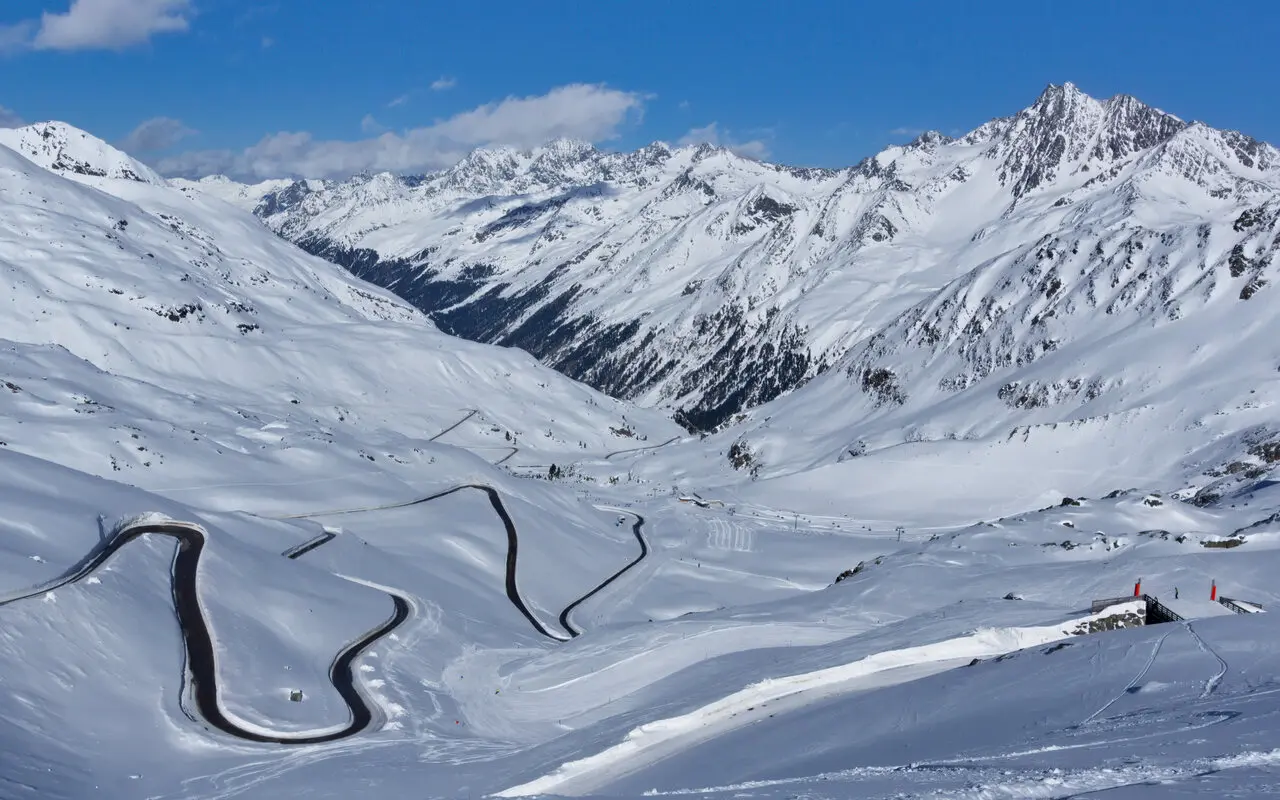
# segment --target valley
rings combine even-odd
[[[618,154],[562,139],[531,150],[481,148],[439,173],[251,183],[167,178],[113,145],[63,122],[0,129],[0,561],[0,796],[7,800],[419,797],[986,798],[1270,796],[1280,784],[1280,621],[1279,336],[1269,300],[1280,247],[1280,157],[1270,145],[1174,117],[1123,95],[1100,102],[1065,83],[1048,87],[1031,107],[956,137],[926,133],[844,170],[779,167],[710,145],[660,145]]]

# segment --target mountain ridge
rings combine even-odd
[[[673,147],[657,142],[630,153],[609,153],[580,142],[559,140],[541,148],[477,150],[450,169],[411,178],[384,175],[268,186],[253,211],[280,235],[400,295],[457,336],[526,349],[544,362],[613,396],[667,409],[691,429],[712,430],[747,408],[772,400],[821,374],[900,313],[957,277],[1063,226],[1123,226],[1155,179],[1172,176],[1245,206],[1280,186],[1275,148],[1246,136],[1189,123],[1124,94],[1098,101],[1068,83],[1048,86],[1031,106],[954,139],[931,131],[842,169],[805,169],[752,161],[710,144]],[[1103,219],[1089,216],[1111,190],[1134,196]],[[231,184],[244,208],[254,194]],[[185,191],[209,191],[209,186],[178,181]],[[1180,214],[1190,201],[1180,199],[1168,207]]]

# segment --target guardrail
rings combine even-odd
[[[1143,597],[1130,595],[1092,601],[1090,612],[1094,614],[1098,613],[1112,606],[1143,599]]]
[[[1097,614],[1109,607],[1142,600],[1145,604],[1145,612],[1146,624],[1156,624],[1183,621],[1183,617],[1159,602],[1157,598],[1146,594],[1136,596],[1126,596],[1095,600],[1091,605],[1091,613]]]
[[[1251,614],[1257,612],[1243,606],[1234,600],[1226,597],[1221,597],[1218,601],[1219,603],[1237,614]],[[1262,611],[1263,607],[1258,604],[1250,602],[1249,604],[1259,610],[1257,611]]]
[[[1146,620],[1147,624],[1155,624],[1184,621],[1184,618],[1161,603],[1154,597],[1143,595],[1147,603],[1146,614]]]

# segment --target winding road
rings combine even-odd
[[[626,512],[636,518],[632,531],[640,546],[640,554],[632,561],[626,565],[589,592],[573,602],[562,611],[559,617],[560,624],[571,636],[576,637],[583,633],[571,624],[570,615],[578,606],[611,584],[640,563],[648,555],[649,549],[642,532],[645,521],[642,516],[633,512]]]
[[[518,561],[519,539],[517,530],[496,489],[485,484],[466,484],[411,501],[375,506],[292,515],[276,519],[296,519],[344,515],[417,506],[468,489],[478,490],[486,494],[494,510],[501,520],[506,531],[508,543],[505,574],[505,590],[509,600],[539,634],[559,642],[567,641],[566,637],[550,630],[532,613],[519,591],[516,577]],[[645,559],[650,551],[642,531],[645,521],[642,516],[633,512],[625,512],[636,518],[632,530],[641,549],[636,558],[584,595],[571,603],[560,613],[559,622],[570,638],[575,638],[583,633],[571,624],[569,616],[578,606],[610,585]],[[286,557],[294,559],[331,541],[337,534],[326,532],[283,553]]]
[[[472,418],[480,412],[476,409],[464,409],[470,412],[457,422],[450,426],[444,429],[428,440],[433,442],[436,441],[460,426]]]
[[[520,594],[516,579],[519,543],[517,530],[498,493],[493,487],[483,484],[466,484],[411,501],[377,506],[293,515],[277,519],[295,519],[343,515],[416,506],[468,489],[480,491],[486,494],[493,508],[503,523],[507,536],[508,544],[505,575],[505,588],[508,599],[529,622],[539,634],[557,641],[566,641],[565,637],[551,631],[532,613]],[[333,535],[323,535],[285,553],[289,558],[294,558],[331,540]]]
[[[358,734],[384,718],[380,709],[367,697],[353,670],[354,662],[365,650],[408,620],[413,608],[408,598],[385,589],[395,608],[390,618],[346,646],[332,660],[328,678],[348,708],[350,719],[346,726],[321,733],[274,734],[243,726],[228,716],[220,705],[216,649],[199,599],[198,578],[200,560],[207,539],[204,529],[193,523],[174,521],[128,524],[99,545],[61,577],[18,595],[0,599],[0,607],[46,594],[89,577],[123,547],[147,534],[171,537],[178,545],[172,567],[171,580],[175,614],[185,645],[186,675],[198,715],[211,727],[241,740],[284,745],[305,745],[331,742]],[[505,590],[509,600],[539,634],[561,643],[582,634],[570,621],[572,611],[626,574],[648,555],[649,548],[642,531],[645,520],[641,515],[629,512],[636,520],[631,530],[640,546],[640,555],[560,612],[559,621],[568,636],[550,630],[534,615],[519,592],[516,577],[519,547],[518,531],[497,490],[485,484],[464,484],[416,500],[370,507],[290,515],[277,519],[299,519],[413,507],[468,489],[484,492],[503,524],[508,542],[505,570]],[[296,559],[334,540],[338,534],[329,530],[281,553],[285,558]],[[198,721],[180,698],[179,703],[189,718]]]
[[[649,446],[628,449],[607,453],[604,457],[605,460],[609,460],[615,456],[630,453],[641,452],[649,450],[655,450],[669,445],[679,441],[680,437],[676,436],[660,444]]]
[[[320,535],[312,539],[284,551],[281,555],[290,559],[296,559],[305,554],[333,540],[337,534],[327,530]]]
[[[268,734],[241,726],[227,716],[219,702],[216,652],[198,595],[198,569],[206,538],[204,530],[195,524],[171,521],[128,526],[97,548],[63,577],[19,596],[5,599],[1,606],[38,596],[87,578],[123,547],[144,535],[155,534],[175,539],[178,546],[171,573],[172,590],[175,612],[185,645],[187,676],[199,715],[212,727],[242,740],[287,745],[319,744],[349,737],[364,730],[382,715],[369,702],[355,678],[353,663],[369,646],[398,627],[408,619],[411,607],[407,599],[391,594],[395,610],[390,618],[343,648],[331,663],[329,674],[331,682],[348,707],[351,719],[343,728],[319,734]]]

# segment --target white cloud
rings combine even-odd
[[[361,122],[361,131],[366,134],[377,134],[383,132],[386,128],[371,114],[366,114]]]
[[[43,12],[39,21],[27,20],[12,25],[0,26],[0,52],[15,52],[32,49],[53,50],[123,49],[148,42],[156,34],[188,31],[194,11],[191,0],[72,0],[68,11],[60,13]]]
[[[681,100],[677,107],[681,110],[687,110],[692,106],[688,100]]]
[[[0,128],[13,128],[22,126],[24,123],[23,119],[11,110],[3,106],[0,106]]]
[[[9,25],[0,25],[0,54],[6,55],[19,53],[30,48],[32,36],[37,28],[35,21],[28,20]]]
[[[432,91],[442,91],[450,89],[456,86],[457,82],[456,78],[449,76],[442,76],[429,85]]]
[[[197,132],[185,126],[180,120],[166,117],[157,117],[142,122],[120,143],[123,149],[132,153],[148,153],[169,149],[185,138]]]
[[[913,139],[926,131],[926,129],[906,126],[895,128],[889,131],[890,136],[905,137]]]
[[[387,105],[388,108],[393,108],[405,105],[410,100],[410,95],[406,93],[397,97],[390,101]]]
[[[741,156],[754,159],[764,159],[770,155],[770,149],[767,143],[760,139],[755,139],[742,141],[732,137],[729,131],[720,129],[716,122],[712,122],[705,126],[692,129],[677,141],[677,145],[684,146],[694,144],[705,143],[724,147],[734,153]]]
[[[269,49],[275,45],[275,41],[272,37],[268,36],[263,36],[260,41],[260,45],[263,50]]]
[[[413,172],[448,167],[477,147],[499,145],[529,148],[559,137],[598,142],[616,138],[622,126],[643,112],[643,99],[639,94],[611,89],[603,85],[575,84],[555,88],[543,96],[511,97],[470,110],[428,126],[356,141],[322,141],[304,132],[283,132],[270,135],[243,151],[210,151],[186,153],[160,160],[157,167],[166,174],[197,176],[218,173],[257,179],[297,176],[318,178],[344,176],[364,171]]]

